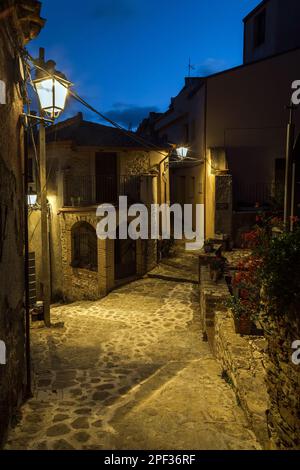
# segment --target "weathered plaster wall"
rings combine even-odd
[[[1,2],[0,37],[0,78],[6,85],[6,104],[0,105],[0,340],[5,341],[7,354],[6,365],[0,365],[0,446],[15,410],[20,404],[24,396],[25,378],[25,362],[24,301],[24,282],[23,237],[24,226],[23,213],[23,181],[22,177],[23,145],[23,136],[20,115],[22,111],[22,96],[19,76],[17,71],[18,51],[28,40],[37,34],[41,26],[41,20],[39,16],[40,6],[36,1],[27,2],[26,0],[17,2],[8,0]]]

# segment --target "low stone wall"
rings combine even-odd
[[[208,340],[214,354],[222,366],[225,379],[231,384],[236,394],[238,402],[244,411],[256,435],[263,447],[268,448],[269,444],[269,438],[267,424],[267,413],[269,406],[268,394],[265,382],[265,371],[264,364],[266,357],[266,341],[263,337],[242,336],[236,333],[232,312],[226,306],[226,298],[230,296],[226,282],[222,280],[217,284],[210,279],[210,271],[208,266],[202,265],[200,260],[200,315],[204,338]]]
[[[73,300],[71,301],[80,300],[98,300],[100,295],[99,291],[99,287],[98,272],[95,272],[84,269],[75,268],[71,268],[72,272],[72,275],[69,282],[69,286],[66,292],[68,300]]]
[[[266,365],[267,374],[266,378],[268,391],[271,403],[269,418],[269,427],[271,435],[271,446],[275,449],[281,449],[300,450],[300,365],[293,364],[292,356],[295,351],[291,348],[294,341],[300,340],[300,319],[292,320],[286,316],[281,319],[275,320],[271,312],[265,325],[266,336],[268,344],[268,353]]]
[[[207,339],[213,351],[214,351],[215,330],[215,317],[216,311],[221,311],[226,309],[225,304],[226,297],[229,297],[228,287],[224,279],[223,279],[216,284],[210,277],[210,270],[208,265],[200,265],[199,271],[200,273],[200,308],[201,324],[204,337]]]
[[[265,372],[264,363],[266,359],[266,340],[261,337],[243,337],[235,332],[235,328],[233,316],[231,310],[220,312],[216,312],[215,319],[215,354],[222,366],[225,376],[232,385],[237,396],[238,401],[243,409],[256,435],[263,447],[268,448],[269,439],[267,421],[267,414],[269,406],[269,400],[265,380]]]

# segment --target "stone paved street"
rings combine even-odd
[[[157,278],[145,278],[117,290],[104,299],[94,302],[81,302],[52,308],[52,329],[34,327],[32,331],[32,351],[34,363],[34,397],[23,406],[19,422],[10,434],[6,449],[223,449],[260,449],[231,388],[221,377],[221,369],[213,357],[207,344],[202,342],[199,322],[198,286],[191,282],[178,282],[175,275],[172,280]],[[193,282],[197,271],[197,257],[180,254],[175,259],[180,277],[185,279],[190,275]],[[162,268],[152,274],[161,274]]]

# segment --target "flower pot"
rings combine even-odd
[[[246,316],[242,316],[239,318],[235,318],[235,323],[236,333],[243,335],[251,335],[253,324],[252,320],[248,317]]]

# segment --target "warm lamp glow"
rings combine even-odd
[[[183,146],[176,149],[176,150],[178,157],[182,158],[186,158],[186,157],[188,153],[188,148]]]
[[[42,78],[35,80],[34,83],[40,102],[41,110],[46,114],[52,119],[56,119],[65,108],[66,100],[68,94],[68,90],[71,84],[66,80],[60,77],[54,75],[52,76],[46,76]]]

